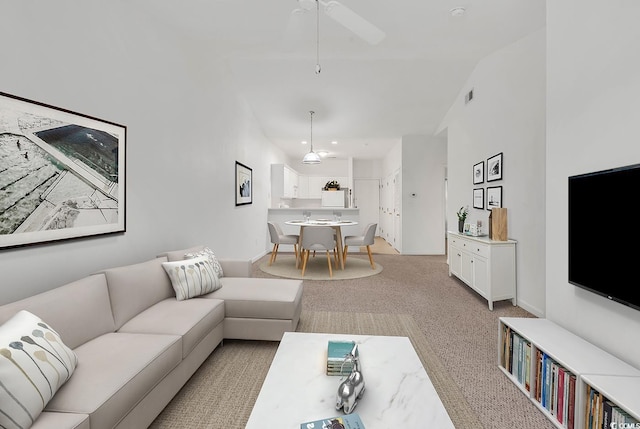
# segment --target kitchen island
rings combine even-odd
[[[359,222],[360,213],[358,208],[329,208],[314,207],[310,208],[272,208],[268,209],[268,221],[279,224],[285,234],[299,234],[299,226],[286,225],[285,222],[293,220],[300,220],[304,219],[303,212],[310,212],[310,219],[329,219],[334,220],[334,212],[341,212],[341,220],[349,220]],[[342,232],[343,236],[362,234],[363,225],[354,225],[352,226],[346,226],[342,228]],[[279,251],[293,252],[293,245],[280,245]],[[270,240],[269,234],[267,229],[267,236],[266,248],[269,252],[272,247]],[[356,247],[349,250],[356,252],[360,249]]]

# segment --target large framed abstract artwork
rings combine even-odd
[[[237,206],[251,204],[252,202],[252,169],[245,165],[237,161],[236,160],[235,185],[235,205]]]
[[[0,249],[92,236],[126,232],[125,166],[126,140],[126,127],[121,125],[64,109],[0,92]]]

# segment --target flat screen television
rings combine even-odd
[[[640,199],[640,164],[622,167],[568,177],[568,271],[569,283],[640,311],[640,278],[636,269],[640,267],[640,254],[636,238],[638,230],[633,224],[638,221],[637,205]]]

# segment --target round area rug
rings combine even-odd
[[[304,278],[301,274],[301,268],[297,269],[295,266],[295,257],[292,255],[278,255],[276,260],[270,267],[268,258],[258,266],[264,272],[275,276],[296,279],[319,280],[339,280],[352,279],[366,277],[375,275],[381,272],[383,268],[379,263],[375,262],[375,269],[372,269],[368,259],[362,259],[351,256],[347,257],[344,270],[337,268],[332,262],[333,277],[329,277],[329,271],[326,254],[317,253],[315,257],[310,256],[306,268]]]

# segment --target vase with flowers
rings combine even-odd
[[[463,233],[464,229],[464,224],[468,214],[468,206],[466,207],[462,206],[457,212],[458,220],[458,229],[459,233]]]

